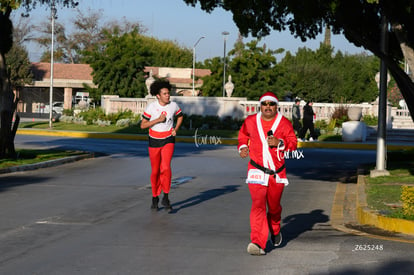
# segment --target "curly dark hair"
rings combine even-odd
[[[172,87],[168,80],[164,80],[158,79],[153,82],[150,87],[150,92],[152,96],[155,96],[160,93],[161,89],[166,88],[167,88],[170,92]]]

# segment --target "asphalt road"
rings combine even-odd
[[[173,188],[170,195],[174,211],[170,214],[162,209],[155,213],[150,211],[151,193],[149,182],[150,169],[146,142],[97,139],[79,139],[60,137],[16,136],[16,148],[57,147],[99,152],[95,158],[44,169],[0,175],[0,274],[410,274],[414,268],[414,245],[353,235],[335,230],[330,223],[330,215],[337,182],[353,184],[358,164],[375,161],[375,152],[359,150],[305,149],[300,152],[299,159],[287,159],[288,173],[290,184],[286,189],[282,200],[284,245],[274,250],[268,246],[266,256],[251,256],[245,251],[249,240],[249,219],[250,197],[244,180],[247,161],[239,158],[234,146],[218,146],[199,144],[177,144],[173,162]]]

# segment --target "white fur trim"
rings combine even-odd
[[[244,144],[240,146],[238,151],[239,151],[240,154],[241,150],[241,149],[246,148],[247,148],[249,147],[245,144]]]
[[[278,101],[275,97],[271,96],[264,96],[260,99],[260,103],[264,101],[269,101],[276,102],[278,105]]]

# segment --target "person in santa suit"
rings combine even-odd
[[[280,202],[284,188],[288,183],[286,172],[284,157],[284,151],[293,151],[297,149],[297,139],[292,125],[290,121],[278,112],[278,100],[275,94],[271,92],[266,92],[260,98],[260,112],[249,116],[245,120],[239,132],[238,141],[238,149],[241,159],[250,156],[246,182],[248,185],[252,201],[250,216],[250,223],[251,231],[250,235],[251,241],[248,245],[247,252],[252,255],[265,255],[266,246],[269,236],[269,231],[273,246],[279,246],[282,242],[282,235],[280,231],[281,216],[282,208]]]
[[[176,134],[182,123],[183,119],[182,111],[176,103],[170,101],[170,96],[171,86],[169,82],[164,80],[156,80],[151,84],[150,89],[151,95],[156,96],[157,100],[149,104],[146,108],[142,116],[141,127],[143,129],[149,128],[149,156],[152,170],[151,174],[152,200],[151,209],[158,210],[159,197],[162,191],[164,195],[161,203],[167,211],[172,211],[172,207],[169,198],[172,174],[171,169],[171,162],[174,150]],[[174,121],[176,117],[176,123],[174,128]]]

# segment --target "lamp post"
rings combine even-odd
[[[192,82],[192,95],[195,96],[195,65],[196,55],[195,50],[197,45],[201,39],[206,38],[203,36],[201,37],[200,37],[194,45],[193,48],[193,65]]]
[[[223,67],[223,84],[222,88],[223,92],[223,98],[225,95],[225,84],[226,68],[226,39],[228,34],[229,36],[229,32],[225,31],[223,31],[222,34],[224,38],[224,48]]]
[[[386,170],[386,156],[387,152],[386,145],[386,130],[387,108],[387,91],[388,81],[387,67],[385,62],[383,58],[381,58],[380,69],[378,80],[379,93],[378,102],[378,123],[377,146],[376,169],[371,171],[370,174],[371,177],[384,176],[389,175],[389,171]],[[380,45],[382,53],[387,53],[388,49],[388,22],[385,16],[382,14],[381,31],[381,45]]]
[[[55,0],[52,0],[51,5],[51,53],[50,74],[50,85],[49,106],[49,128],[52,128],[52,119],[53,105],[52,107],[53,101],[53,75],[54,67],[53,69],[54,61],[54,22],[56,15],[57,10],[56,9],[55,4]]]

